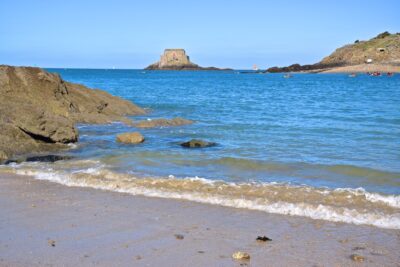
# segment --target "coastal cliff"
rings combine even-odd
[[[152,64],[145,68],[147,70],[231,70],[229,69],[221,69],[214,67],[202,67],[190,61],[189,57],[186,53],[184,49],[165,49],[163,54],[161,56],[159,61],[153,64]]]
[[[356,40],[353,44],[349,44],[339,48],[316,64],[306,65],[295,64],[285,67],[274,67],[270,68],[265,72],[297,72],[301,71],[310,72],[335,72],[339,71],[348,72],[379,71],[400,72],[400,33],[392,34],[384,32],[369,40],[365,41]]]
[[[74,123],[91,123],[95,124],[119,121],[130,123],[131,121],[124,116],[128,115],[135,115],[144,114],[144,110],[128,101],[118,98],[100,90],[90,89],[82,85],[66,82],[57,74],[47,72],[39,68],[29,67],[16,67],[4,65],[0,65],[0,162],[14,155],[18,154],[39,152],[52,150],[66,147],[65,144],[77,142],[78,138],[78,132]]]

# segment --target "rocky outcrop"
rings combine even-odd
[[[0,148],[2,160],[16,154],[46,151],[63,148],[64,144],[76,142],[78,138],[78,132],[74,123],[106,123],[114,121],[131,122],[124,116],[144,114],[144,110],[128,101],[118,98],[100,90],[90,89],[82,85],[66,82],[57,74],[47,72],[39,68],[27,67],[17,67],[0,65]]]
[[[221,69],[214,67],[201,67],[198,65],[191,62],[184,49],[165,49],[163,55],[161,55],[160,59],[161,60],[153,64],[152,64],[145,68],[147,70],[231,70],[229,69]]]
[[[156,119],[146,120],[140,121],[134,124],[135,127],[140,128],[146,128],[163,127],[167,127],[180,126],[184,125],[193,124],[193,121],[182,118],[176,117],[178,118],[170,119],[166,119],[160,118],[162,119]]]
[[[117,142],[129,144],[138,144],[144,142],[145,138],[138,132],[133,132],[131,133],[125,133],[117,135],[116,139],[117,141]]]
[[[286,67],[273,67],[266,70],[266,72],[276,73],[277,72],[297,72],[301,71],[312,72],[320,72],[335,68],[365,64],[375,64],[391,66],[400,66],[400,33],[392,34],[385,32],[367,41],[361,41],[357,40],[352,44],[346,45],[337,49],[330,55],[324,58],[318,63],[310,65],[302,65],[296,64]]]
[[[396,64],[400,64],[400,34],[392,34],[385,32],[367,41],[356,41],[355,43],[343,46],[344,47],[339,48],[330,55],[324,58],[319,64],[332,65],[340,65],[344,66],[361,64],[369,62],[374,63]]]
[[[200,148],[211,147],[216,145],[217,144],[213,142],[203,141],[205,140],[192,139],[192,140],[179,144],[183,147],[188,148]]]
[[[344,65],[338,64],[325,64],[315,63],[317,64],[307,65],[293,64],[289,66],[285,67],[271,67],[264,72],[273,73],[292,72],[310,72],[315,71],[317,72],[326,69],[338,67],[343,66]]]

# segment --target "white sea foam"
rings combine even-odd
[[[390,195],[383,195],[376,193],[372,193],[368,192],[363,188],[358,188],[354,189],[350,188],[338,188],[340,189],[335,189],[335,191],[341,192],[347,192],[354,195],[359,196],[364,196],[367,200],[371,202],[378,203],[380,202],[392,207],[396,208],[400,208],[400,196]]]
[[[150,187],[135,183],[128,183],[121,186],[114,181],[141,181],[130,175],[124,175],[111,172],[100,165],[72,173],[70,172],[56,171],[52,168],[42,168],[39,170],[20,168],[16,168],[15,173],[23,175],[29,175],[41,180],[45,180],[71,186],[88,187],[151,197],[179,199],[224,206],[238,208],[263,211],[270,213],[299,216],[336,222],[372,225],[377,227],[395,229],[400,229],[400,212],[389,214],[376,211],[362,211],[346,207],[341,207],[319,204],[312,204],[304,202],[291,203],[286,201],[272,201],[267,199],[240,197],[233,197],[221,191],[212,193],[192,191],[163,189],[163,187]],[[375,193],[369,193],[362,189],[335,189],[338,191],[345,191],[355,195],[363,194],[368,201],[375,202],[381,202],[395,208],[399,207],[399,196],[386,196]],[[181,181],[185,183],[195,182],[206,185],[210,185],[221,183],[228,186],[228,183],[221,181],[217,181],[196,177],[183,179],[179,180],[172,176],[168,179],[161,179],[162,180],[168,180]],[[156,185],[160,179],[153,180],[150,185]],[[327,194],[328,190],[320,190],[320,193]],[[229,183],[231,185],[240,186],[240,184]],[[93,180],[93,176],[98,177]],[[76,177],[77,173],[81,176]]]

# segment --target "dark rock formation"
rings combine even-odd
[[[184,49],[165,49],[164,54],[160,56],[160,61],[156,62],[157,63],[152,64],[145,68],[147,70],[232,70],[230,69],[221,69],[214,67],[201,67],[198,65],[191,62]]]
[[[54,162],[62,160],[69,160],[73,158],[74,157],[62,155],[41,155],[39,156],[35,156],[27,157],[26,160],[28,162]]]
[[[38,156],[19,157],[18,158],[10,159],[4,162],[6,164],[14,163],[31,162],[54,162],[62,160],[69,160],[73,158],[73,157],[65,155],[36,155]]]
[[[191,124],[193,123],[193,121],[182,118],[176,117],[178,118],[170,119],[162,119],[164,118],[159,119],[147,120],[140,121],[134,124],[135,127],[142,128],[147,128],[162,127],[166,127],[179,126]]]
[[[216,143],[212,142],[208,142],[203,140],[193,139],[192,140],[179,144],[183,147],[188,148],[200,148],[211,147],[216,145]]]
[[[285,67],[272,67],[266,70],[265,72],[273,73],[292,72],[302,72],[300,71],[309,72],[313,72],[313,71],[317,72],[325,69],[343,66],[343,64],[327,64],[315,63],[317,64],[307,65],[293,64],[289,66]]]
[[[65,147],[64,144],[76,142],[78,138],[78,133],[74,123],[105,123],[116,121],[131,122],[124,115],[133,115],[144,114],[143,110],[130,102],[111,95],[103,91],[90,89],[82,85],[66,82],[57,74],[47,72],[39,68],[27,67],[16,67],[0,65],[0,161],[5,160],[11,156],[17,154],[56,150]]]

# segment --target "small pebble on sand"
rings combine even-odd
[[[272,239],[266,236],[258,236],[256,239],[256,241],[263,242],[272,241]]]
[[[250,254],[246,252],[238,251],[234,253],[233,252],[232,258],[238,260],[249,260],[250,258]]]
[[[357,254],[354,254],[350,256],[353,261],[360,262],[362,262],[366,259],[362,256]]]
[[[57,243],[55,241],[50,239],[49,241],[48,239],[48,244],[53,247],[55,247],[55,243]]]
[[[179,240],[183,240],[184,238],[184,236],[180,234],[175,234],[175,238]]]

